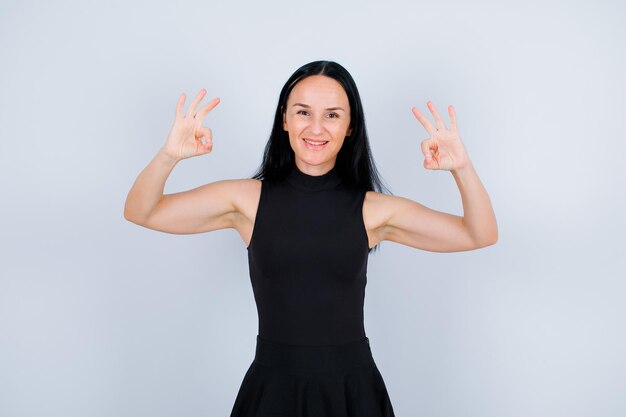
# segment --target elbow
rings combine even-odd
[[[470,238],[471,242],[471,249],[478,249],[493,245],[498,241],[498,236],[497,229],[492,233],[484,234],[480,236],[473,236]]]
[[[141,226],[144,226],[148,220],[150,216],[151,212],[146,212],[142,207],[127,200],[127,201],[124,205],[123,215],[126,220]]]
[[[493,244],[497,243],[498,239],[498,228],[497,224],[494,224],[493,232],[492,232],[490,241],[489,245],[493,245]]]
[[[487,237],[482,239],[478,242],[478,248],[481,248],[493,245],[497,243],[498,239],[498,234],[496,230],[494,233]]]
[[[126,208],[125,208],[123,213],[124,219],[128,221],[138,225],[142,225],[145,223],[145,219],[141,219]]]
[[[470,250],[474,249],[478,249],[489,246],[494,245],[498,240],[498,230],[497,225],[489,230],[483,230],[483,233],[472,233],[467,227],[465,232],[467,243]]]
[[[133,223],[137,223],[137,222],[134,218],[129,212],[125,211],[124,211],[123,215],[125,220],[126,220]]]
[[[146,225],[151,219],[155,211],[158,207],[160,202],[164,196],[162,196],[160,200],[151,208],[146,209],[145,205],[143,205],[127,200],[124,206],[123,216],[126,220],[141,226],[147,227]]]
[[[135,222],[133,216],[133,214],[131,210],[130,211],[127,203],[124,207],[123,214],[124,219],[131,222]]]
[[[484,246],[490,246],[496,244],[498,240],[498,237],[496,233],[491,239],[487,240],[487,241]]]
[[[130,220],[130,214],[127,208],[125,206],[124,208],[123,215],[124,219],[128,220],[129,222]]]

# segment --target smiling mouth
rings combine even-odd
[[[327,144],[330,141],[316,141],[308,139],[303,139],[304,142],[310,145],[317,147],[321,147]]]

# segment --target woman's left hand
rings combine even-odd
[[[469,164],[469,158],[465,148],[457,132],[455,112],[452,105],[448,106],[448,110],[451,122],[451,126],[448,130],[432,102],[428,100],[427,105],[434,117],[436,125],[436,127],[418,111],[416,107],[412,107],[412,112],[431,136],[427,139],[423,140],[421,144],[421,149],[425,158],[423,166],[428,169],[439,170],[457,170],[463,168]]]

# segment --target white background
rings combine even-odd
[[[374,158],[393,193],[452,214],[463,214],[460,196],[450,172],[424,170],[419,144],[429,136],[410,111],[413,104],[432,119],[425,102],[432,99],[447,123],[447,104],[455,105],[460,135],[491,198],[499,226],[498,244],[471,252],[431,253],[387,242],[370,258],[365,306],[366,330],[397,416],[477,417],[626,416],[624,211],[626,75],[626,8],[621,1],[571,2],[354,2],[108,1],[35,2],[3,0],[0,13],[0,417],[94,417],[227,416],[254,353],[257,319],[244,244],[234,229],[196,235],[169,235],[140,227],[123,219],[124,200],[135,178],[166,140],[180,92],[192,97],[203,87],[223,101],[204,121],[214,131],[214,152],[181,162],[171,174],[164,192],[178,192],[220,179],[249,177],[259,165],[281,86],[298,66],[317,59],[333,59],[349,69],[361,91]]]

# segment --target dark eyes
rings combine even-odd
[[[338,118],[339,116],[338,114],[333,112],[334,113],[330,113],[327,115],[331,118]],[[297,112],[297,114],[308,115],[308,112],[305,110],[301,110]]]

